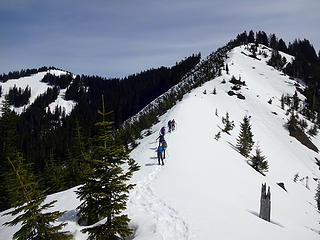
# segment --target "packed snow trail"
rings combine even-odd
[[[156,147],[146,148],[144,152],[149,153],[151,157],[149,156],[150,162],[141,167],[151,167],[152,170],[141,180],[136,183],[135,189],[131,192],[128,204],[128,209],[134,209],[134,212],[140,211],[151,220],[146,222],[143,226],[138,226],[135,239],[138,240],[149,239],[170,240],[170,239],[174,240],[178,239],[183,240],[190,240],[195,239],[190,234],[189,227],[185,220],[180,216],[178,212],[155,194],[152,188],[152,184],[157,178],[160,172],[166,167],[167,161],[170,161],[168,152],[166,152],[166,157],[164,160],[164,166],[158,165],[158,159],[152,155],[156,156],[155,151]],[[146,231],[150,231],[151,229],[152,235],[145,237]],[[157,145],[157,142],[150,142],[151,146]],[[165,138],[167,139],[170,133],[166,133]],[[143,237],[138,234],[143,232]]]

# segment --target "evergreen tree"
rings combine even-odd
[[[7,186],[7,190],[9,194],[11,204],[15,209],[5,214],[6,215],[15,215],[20,214],[11,221],[7,222],[3,225],[13,226],[19,223],[23,226],[14,234],[13,239],[20,240],[48,240],[46,239],[63,240],[72,239],[72,236],[65,232],[60,231],[65,224],[52,225],[59,218],[65,213],[57,211],[44,213],[42,212],[52,207],[56,201],[51,201],[50,203],[44,204],[43,203],[46,198],[44,191],[40,191],[37,186],[34,175],[30,172],[30,166],[25,163],[21,153],[15,151],[13,158],[6,157],[12,168],[8,173],[6,178],[8,182]]]
[[[298,123],[297,116],[293,114],[295,113],[292,111],[289,119],[287,123],[289,131],[293,131],[297,129],[298,129]]]
[[[248,157],[251,151],[254,144],[252,130],[251,132],[250,117],[246,116],[243,119],[243,121],[240,126],[240,132],[239,136],[237,140],[237,148],[242,155],[246,157]]]
[[[49,157],[49,158],[45,163],[44,175],[45,185],[50,187],[50,193],[52,193],[66,189],[65,188],[65,184],[64,180],[65,174],[63,170],[64,166],[62,166],[58,163],[54,157],[53,151],[51,151]]]
[[[316,191],[315,198],[317,205],[318,210],[320,211],[320,180],[318,180],[318,183]]]
[[[219,140],[221,136],[221,132],[219,131],[215,136],[215,140],[219,141],[217,140]]]
[[[226,74],[229,74],[229,68],[227,63],[226,66]]]
[[[281,107],[284,111],[285,103],[285,98],[283,94],[282,93],[281,100]]]
[[[122,211],[126,209],[126,204],[129,190],[133,188],[134,184],[127,184],[133,173],[139,169],[133,159],[129,160],[128,153],[124,151],[124,147],[117,142],[113,137],[112,122],[105,120],[110,113],[105,113],[103,95],[102,97],[102,104],[103,110],[98,112],[102,117],[102,121],[97,123],[98,131],[97,136],[92,141],[92,147],[89,159],[92,168],[86,177],[84,185],[80,187],[77,193],[82,202],[78,209],[79,220],[89,225],[96,223],[101,219],[106,218],[106,222],[86,228],[82,231],[89,233],[89,239],[104,239],[108,240],[119,239],[122,237],[130,235],[132,232],[128,227],[129,219],[127,215],[121,214]],[[124,170],[123,165],[128,162],[129,167],[127,171]]]
[[[248,36],[248,42],[250,43],[254,43],[255,41],[255,35],[253,31],[251,29]]]
[[[257,145],[255,151],[255,156],[254,154],[251,158],[251,166],[257,171],[264,175],[268,170],[268,163],[265,156],[263,156],[261,151],[259,145]]]
[[[224,129],[222,129],[222,131],[228,133],[229,135],[229,131],[231,131],[234,127],[234,121],[230,121],[228,111],[226,114],[226,117],[222,117],[222,122],[224,125]]]
[[[297,111],[299,108],[299,102],[300,100],[298,96],[297,91],[295,91],[295,94],[293,96],[293,109]]]
[[[316,124],[313,124],[309,130],[308,133],[312,136],[316,136],[318,133],[318,128]]]
[[[67,173],[68,171],[66,178],[67,176],[66,182],[69,188],[70,187],[80,184],[85,177],[89,168],[87,157],[87,152],[86,154],[85,148],[84,139],[82,135],[82,131],[79,123],[76,119],[75,123],[75,127],[73,128],[73,132],[71,141],[71,145],[67,151]]]
[[[10,207],[7,193],[5,187],[6,178],[4,174],[10,170],[10,166],[6,160],[8,157],[13,158],[14,154],[17,137],[16,126],[16,116],[14,112],[10,108],[8,100],[4,100],[2,104],[0,122],[0,181],[4,184],[0,184],[0,210],[4,210]]]

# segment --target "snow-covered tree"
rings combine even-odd
[[[222,122],[224,125],[224,129],[223,127],[222,131],[228,133],[229,135],[229,131],[231,131],[234,127],[234,121],[230,121],[228,111],[226,114],[226,117],[222,117]]]
[[[259,145],[256,145],[255,154],[256,155],[251,156],[251,160],[250,163],[253,168],[257,171],[264,175],[268,170],[268,163],[265,156],[262,155],[262,151],[260,149]]]
[[[251,151],[254,144],[252,130],[251,132],[250,117],[246,116],[243,119],[243,121],[240,126],[240,132],[239,136],[237,140],[237,148],[242,155],[246,157],[248,157]]]

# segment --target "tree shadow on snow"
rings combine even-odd
[[[78,221],[77,210],[72,210],[68,211],[65,213],[59,218],[58,217],[58,221],[64,222],[65,221],[71,221],[76,222]]]
[[[230,142],[228,140],[227,142],[230,146],[231,148],[238,152],[239,152],[236,146]]]
[[[152,150],[156,150],[157,148],[158,147],[155,147],[151,148],[148,149]]]
[[[159,159],[156,157],[151,157],[149,158],[154,160],[155,159]]]
[[[154,166],[159,164],[157,163],[149,163],[145,164],[145,166]]]
[[[260,214],[256,212],[251,210],[247,210],[248,212],[258,217],[259,218],[260,218],[259,215]],[[285,228],[284,226],[279,223],[278,223],[274,221],[270,220],[270,223],[274,224],[280,227]]]

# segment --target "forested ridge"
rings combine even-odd
[[[32,169],[41,188],[49,188],[48,194],[54,192],[72,187],[83,182],[81,176],[86,153],[91,145],[90,138],[97,133],[94,124],[99,121],[99,115],[97,110],[101,108],[101,96],[103,95],[107,111],[114,111],[111,115],[120,141],[129,149],[135,146],[135,139],[139,137],[141,130],[149,127],[156,121],[158,116],[174,105],[185,93],[218,75],[224,65],[223,61],[228,51],[236,46],[248,43],[263,44],[274,49],[269,64],[274,67],[280,69],[284,64],[278,52],[281,51],[295,56],[295,60],[287,65],[282,71],[290,76],[304,79],[308,86],[303,93],[307,98],[309,114],[318,116],[320,112],[320,57],[308,40],[295,40],[291,43],[287,44],[273,34],[268,35],[262,31],[255,33],[251,31],[241,33],[224,47],[217,50],[217,52],[207,59],[200,62],[200,54],[188,57],[171,68],[163,67],[152,69],[121,79],[117,78],[109,79],[97,76],[78,75],[74,76],[70,73],[58,76],[48,74],[41,80],[54,87],[37,98],[35,102],[25,111],[20,116],[9,110],[9,105],[21,106],[28,101],[29,89],[18,89],[12,90],[11,95],[1,109],[2,115],[0,119],[0,140],[2,151],[0,151],[0,170],[2,174],[0,180],[5,183],[5,173],[9,167],[6,159],[9,153],[13,149],[21,152],[28,163],[32,165]],[[163,99],[158,106],[143,115],[135,123],[122,125],[124,121],[133,116],[155,99],[177,84],[181,82],[184,76],[189,82],[180,89],[168,93]],[[63,109],[58,107],[52,112],[46,107],[56,99],[61,89],[66,89],[65,99],[78,102],[70,115],[66,116]],[[1,75],[0,79],[3,83],[9,79],[14,79],[55,68],[44,68],[17,71]],[[0,208],[5,209],[11,206],[3,186],[1,190]],[[193,75],[191,79],[186,78],[186,74]],[[190,72],[197,64],[197,71]]]
[[[157,69],[152,69],[121,79],[117,78],[109,79],[97,76],[77,75],[68,74],[57,76],[47,73],[41,81],[53,86],[42,94],[20,115],[10,111],[9,106],[22,106],[28,102],[30,89],[18,89],[14,87],[10,90],[1,109],[2,113],[0,129],[0,139],[2,150],[10,146],[18,151],[22,152],[27,162],[31,164],[40,185],[43,189],[50,187],[48,193],[65,189],[81,183],[81,171],[79,162],[83,151],[79,150],[80,146],[89,147],[90,139],[96,132],[95,123],[99,121],[98,109],[101,108],[101,96],[104,95],[105,107],[108,111],[114,111],[111,115],[115,129],[119,127],[123,121],[137,113],[151,101],[179,82],[185,74],[200,62],[200,54],[196,54],[183,60],[172,67],[161,67]],[[63,108],[57,107],[52,113],[48,107],[50,103],[54,102],[62,89],[66,89],[65,99],[78,102],[70,115],[66,116]],[[43,67],[38,69],[23,70],[1,75],[2,82],[13,78],[15,79],[56,68]],[[0,171],[5,173],[10,167],[6,160],[7,155],[6,151],[0,153],[1,161]],[[10,207],[5,193],[0,203],[1,209]],[[5,181],[3,174],[0,179]],[[2,192],[6,193],[5,188]]]

